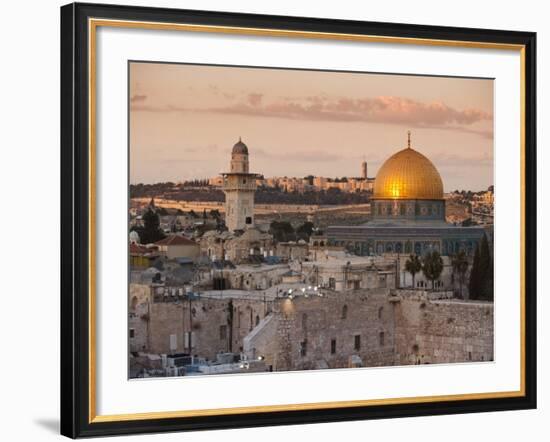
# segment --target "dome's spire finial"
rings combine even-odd
[[[239,142],[243,141],[241,140],[241,136],[239,136]]]
[[[408,141],[407,146],[410,150],[411,146],[411,132],[409,129],[407,132],[408,137]]]

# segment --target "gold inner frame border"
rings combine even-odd
[[[89,145],[89,229],[88,233],[89,249],[89,379],[89,423],[109,422],[190,417],[311,410],[435,402],[508,398],[525,396],[525,232],[525,94],[525,46],[520,44],[398,37],[339,33],[332,33],[256,28],[138,21],[89,18],[88,23],[88,43]],[[516,391],[493,392],[362,400],[223,408],[103,415],[96,414],[96,288],[95,284],[96,264],[96,192],[96,36],[98,27],[109,27],[228,34],[334,40],[379,43],[490,49],[517,51],[520,55],[520,165],[521,169],[520,200],[521,218],[520,235],[520,389]]]

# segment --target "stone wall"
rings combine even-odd
[[[222,297],[218,298],[179,298],[157,301],[150,295],[151,291],[149,286],[144,284],[130,284],[129,328],[134,331],[130,341],[130,351],[140,351],[158,354],[183,353],[195,354],[214,361],[217,352],[238,352],[243,350],[243,338],[272,310],[272,302],[261,299],[234,299]],[[189,336],[191,336],[191,347],[189,347]]]
[[[243,340],[243,352],[248,358],[252,360],[260,358],[265,362],[266,367],[271,370],[278,366],[279,348],[279,344],[277,337],[280,316],[270,312]]]
[[[493,303],[444,299],[452,294],[404,290],[382,289],[360,290],[346,293],[323,290],[323,296],[298,296],[265,300],[261,297],[233,298],[222,294],[218,297],[153,299],[151,289],[147,284],[130,284],[129,323],[131,331],[130,350],[159,354],[189,353],[215,361],[218,352],[243,352],[250,358],[263,357],[269,370],[297,370],[359,366],[384,366],[435,363],[445,363],[493,360]],[[191,331],[191,345],[189,349],[189,335]]]
[[[395,365],[481,361],[492,361],[494,356],[493,348],[493,304],[482,302],[447,300],[431,300],[405,296],[398,302],[394,303],[395,321]]]
[[[330,292],[322,296],[287,298],[279,301],[274,306],[273,319],[262,333],[255,333],[253,338],[244,349],[247,355],[265,356],[267,366],[275,370],[295,370],[349,367],[352,363],[356,365],[371,366],[393,365],[393,333],[394,329],[392,307],[387,298],[387,291],[365,291],[348,294]]]
[[[148,324],[147,320],[149,313],[149,302],[151,290],[151,286],[144,284],[130,284],[129,309],[129,347],[131,352],[137,352],[146,350],[148,346],[147,338],[148,334]]]

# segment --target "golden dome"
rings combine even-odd
[[[381,199],[427,199],[432,200],[443,199],[443,185],[441,177],[439,173],[431,161],[426,156],[409,147],[398,152],[389,158],[381,167],[376,177],[374,187],[374,198]]]

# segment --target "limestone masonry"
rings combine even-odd
[[[203,358],[207,361],[216,361],[219,354],[228,353],[242,354],[246,360],[262,360],[269,371],[443,363],[493,360],[493,303],[448,299],[449,293],[402,290],[390,288],[361,289],[346,293],[326,290],[320,295],[304,286],[296,288],[298,296],[278,296],[271,292],[265,293],[230,290],[220,293],[208,292],[195,296],[172,294],[169,288],[153,285],[131,284],[130,291],[130,350],[135,353],[160,354],[183,353]]]

